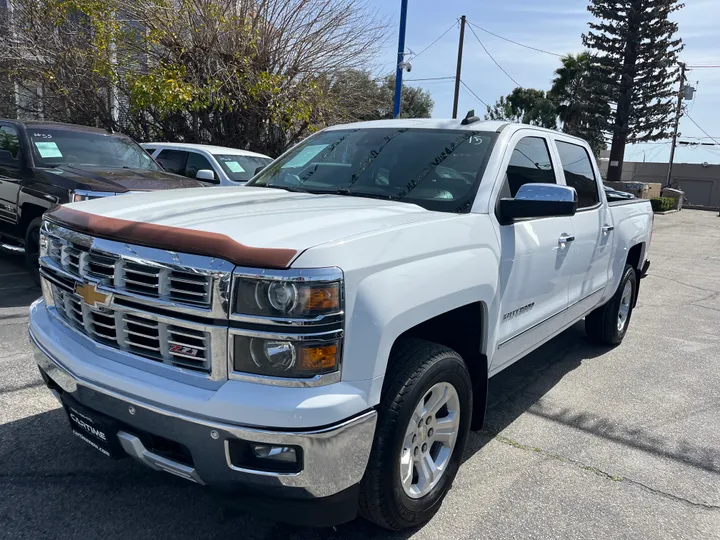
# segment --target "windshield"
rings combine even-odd
[[[43,167],[55,167],[65,165],[113,168],[129,168],[153,170],[161,170],[152,158],[140,147],[128,137],[97,132],[88,132],[73,130],[40,128],[36,129],[31,128],[27,131],[31,142],[34,159],[37,165]]]
[[[254,156],[232,155],[223,155],[213,154],[216,159],[225,173],[231,180],[239,182],[246,182],[255,175],[255,171],[260,167],[264,167],[273,161],[268,158]]]
[[[335,193],[343,195],[371,197],[415,203],[429,210],[452,212],[469,212],[496,137],[495,133],[461,130],[441,130],[402,128],[367,128],[365,129],[323,131],[307,139],[258,175],[249,185],[260,187],[273,187],[317,193]]]

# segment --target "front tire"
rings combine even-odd
[[[34,282],[38,285],[40,284],[39,268],[39,246],[40,230],[42,223],[42,218],[38,217],[31,221],[26,231],[25,238],[25,258],[27,268]]]
[[[633,310],[637,287],[637,273],[631,265],[626,265],[621,281],[613,297],[604,305],[591,312],[585,319],[586,332],[590,340],[596,343],[606,345],[617,345],[621,343],[627,332]]]
[[[396,344],[391,353],[383,389],[375,438],[367,469],[361,484],[360,515],[386,529],[397,530],[422,525],[433,517],[450,488],[459,467],[469,432],[472,410],[472,385],[465,361],[454,351],[441,345],[417,339],[405,339]]]

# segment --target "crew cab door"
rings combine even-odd
[[[17,220],[17,204],[21,181],[22,155],[18,129],[12,125],[0,123],[0,220],[14,224]]]
[[[564,180],[567,185],[576,189],[578,196],[578,210],[572,218],[575,239],[568,252],[569,264],[572,271],[569,290],[568,321],[579,319],[598,305],[608,281],[608,272],[612,248],[613,222],[598,182],[599,176],[589,151],[576,140],[555,135],[554,140]]]
[[[500,280],[499,286],[500,310],[491,373],[516,360],[561,329],[565,320],[571,274],[567,258],[573,232],[571,217],[545,217],[520,220],[504,225],[498,222],[501,251]],[[553,163],[549,137],[543,133],[521,130],[513,136],[501,166],[500,188],[496,190],[495,200],[514,197],[522,185],[529,183],[557,183],[557,165]]]

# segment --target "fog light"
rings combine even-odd
[[[254,454],[258,459],[269,460],[286,463],[291,463],[293,464],[297,463],[297,455],[294,447],[265,445],[261,444],[253,444],[252,446]]]
[[[235,439],[230,439],[226,441],[229,462],[233,468],[274,473],[299,473],[302,469],[302,450],[300,446],[278,445],[246,441]]]

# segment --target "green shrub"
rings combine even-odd
[[[676,208],[677,200],[673,198],[665,197],[659,197],[651,199],[652,208],[654,212],[662,212],[672,210]]]

